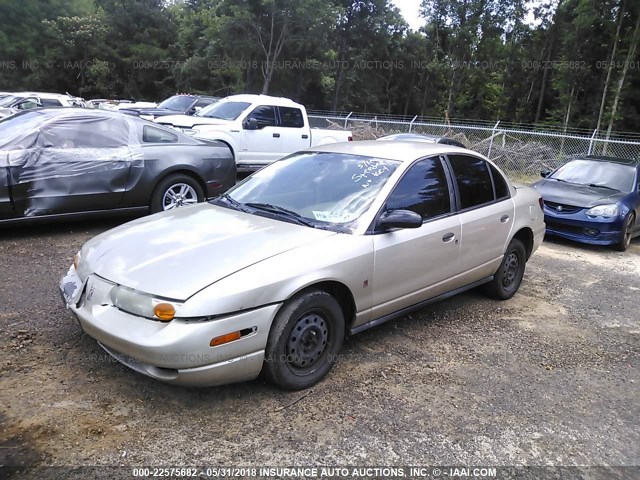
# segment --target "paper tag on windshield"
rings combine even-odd
[[[312,211],[313,214],[316,220],[324,221],[329,222],[344,222],[349,220],[348,215],[344,212],[319,211]]]

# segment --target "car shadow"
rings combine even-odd
[[[419,327],[425,329],[425,335],[436,335],[429,327],[458,316],[456,312],[464,311],[482,302],[492,303],[493,301],[475,289],[429,306],[347,338],[340,354],[338,364],[323,381],[307,390],[299,391],[287,391],[269,383],[261,376],[254,380],[220,386],[204,387],[186,387],[167,384],[138,373],[108,357],[91,337],[82,333],[82,339],[72,346],[74,354],[90,359],[86,364],[74,367],[82,371],[91,371],[95,382],[102,385],[109,384],[111,389],[117,389],[117,394],[125,402],[132,402],[141,407],[156,411],[159,407],[155,399],[162,398],[169,405],[179,405],[184,409],[196,411],[203,408],[220,408],[229,402],[250,400],[254,404],[272,404],[276,410],[287,407],[291,402],[295,402],[310,391],[330,391],[343,387],[343,373],[335,371],[345,368],[350,371],[362,360],[372,352],[376,355],[383,355],[376,350],[390,337],[405,337]]]
[[[615,254],[626,254],[631,253],[636,254],[640,254],[640,237],[637,237],[631,240],[631,244],[626,252],[620,252],[615,250],[610,246],[593,245],[574,241],[557,236],[547,234],[544,238],[544,243],[553,245],[557,245],[596,254],[604,255]]]

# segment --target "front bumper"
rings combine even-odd
[[[577,212],[565,214],[557,212],[549,207],[545,206],[544,211],[544,217],[546,225],[546,233],[579,242],[595,245],[611,245],[619,242],[622,234],[623,226],[623,217],[607,218],[603,218],[599,217],[593,218],[588,217],[585,213],[587,209],[583,209]]]
[[[110,299],[110,291],[115,285],[94,274],[88,276],[83,283],[72,266],[60,283],[60,290],[66,306],[76,317],[82,329],[99,343],[112,356],[135,371],[168,383],[187,386],[212,386],[249,380],[257,377],[262,369],[268,334],[279,305],[275,304],[207,321],[188,321],[177,319],[170,322],[155,321],[126,313],[113,306]],[[211,339],[235,331],[250,329],[250,333],[235,341],[214,347],[209,346]]]

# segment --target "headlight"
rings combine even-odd
[[[177,306],[176,304],[141,293],[129,288],[121,286],[116,286],[111,291],[111,299],[114,306],[121,310],[134,315],[167,322],[175,318]]]
[[[614,217],[618,216],[620,212],[619,207],[615,204],[610,204],[608,205],[600,205],[592,208],[586,212],[586,215],[592,217],[600,217],[607,218]]]
[[[73,265],[79,278],[83,281],[86,279],[89,274],[87,262],[83,260],[82,253],[82,249],[73,256]]]

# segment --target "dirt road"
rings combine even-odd
[[[2,357],[0,377],[0,465],[15,467],[45,465],[307,465],[311,464],[428,465],[470,464],[475,465],[638,465],[640,461],[640,242],[635,241],[625,254],[558,241],[546,241],[530,261],[521,291],[509,302],[494,302],[473,291],[348,339],[341,360],[327,378],[309,392],[286,393],[259,381],[216,388],[188,389],[166,385],[144,377],[111,360],[92,339],[84,335],[60,301],[56,284],[83,242],[117,223],[102,221],[15,229],[0,232],[0,318]]]

